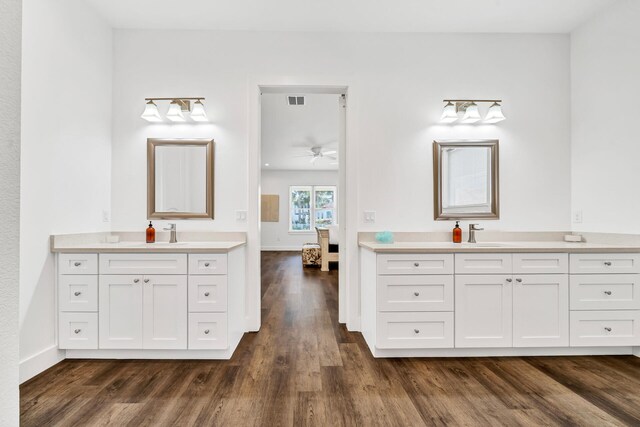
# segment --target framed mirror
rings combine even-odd
[[[435,220],[478,219],[499,219],[499,140],[462,140],[460,141],[434,141],[434,216]]]
[[[147,139],[147,146],[147,203],[148,219],[214,219],[214,141],[206,139]]]

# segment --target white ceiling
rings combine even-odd
[[[286,94],[272,93],[263,93],[261,106],[262,112],[261,126],[262,130],[262,170],[337,170],[338,166],[331,163],[337,162],[327,157],[319,158],[314,164],[310,163],[311,157],[295,157],[307,154],[312,147],[320,147],[325,151],[338,150],[339,102],[339,94],[305,94],[305,106],[291,106],[287,104]]]
[[[322,0],[191,0],[185,1],[163,0],[88,0],[115,28],[144,29],[198,29],[272,31],[403,32],[567,33],[616,0]]]

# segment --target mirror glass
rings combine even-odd
[[[212,159],[212,141],[183,141],[149,140],[149,198],[149,218],[178,218],[182,219],[195,218],[212,218],[212,173],[211,169]]]
[[[435,147],[434,158],[436,206],[435,219],[483,218],[485,219],[498,218],[497,141],[453,141],[449,142],[435,141]]]

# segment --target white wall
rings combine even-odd
[[[377,224],[357,224],[361,230],[449,230],[452,224],[433,222],[431,149],[434,138],[500,138],[502,219],[484,224],[488,229],[517,230],[564,230],[570,228],[569,38],[563,35],[315,34],[256,33],[242,32],[117,30],[115,35],[113,224],[116,229],[139,230],[145,227],[146,163],[145,141],[147,137],[212,137],[216,139],[216,221],[179,223],[182,229],[246,230],[246,225],[235,221],[235,211],[247,208],[247,125],[249,82],[262,76],[350,76],[358,85],[357,133],[358,159],[359,210],[377,211]],[[186,95],[206,96],[211,125],[184,125],[148,124],[139,118],[146,96],[182,96]],[[445,97],[502,97],[508,120],[496,126],[445,126],[438,124]]]
[[[317,238],[315,230],[309,233],[289,233],[289,187],[296,185],[338,185],[338,171],[291,171],[277,170],[273,171],[263,170],[261,177],[261,188],[262,194],[276,194],[280,196],[279,205],[280,209],[279,216],[280,222],[261,222],[261,245],[263,250],[301,250],[303,244],[309,242],[316,242]]]
[[[101,231],[110,229],[110,224],[103,222],[103,210],[110,211],[111,156],[112,30],[83,0],[67,0],[52,2],[48,0],[24,0],[24,23],[22,93],[22,146],[20,323],[21,380],[25,379],[56,361],[59,356],[55,342],[54,258],[49,251],[49,235],[56,233]]]
[[[583,221],[572,225],[574,230],[589,232],[640,233],[640,224],[637,219],[640,208],[640,193],[637,189],[640,179],[640,139],[637,126],[638,112],[637,101],[640,97],[640,56],[637,51],[640,44],[640,3],[636,0],[622,0],[571,33],[572,118],[572,205],[574,211],[582,211]]]
[[[3,230],[0,252],[0,426],[19,426],[19,379],[18,372],[19,350],[18,328],[19,288],[19,243],[20,157],[20,119],[21,31],[21,0],[3,0],[0,4],[0,101],[0,161],[0,218]]]

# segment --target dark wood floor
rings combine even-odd
[[[259,333],[246,334],[232,359],[227,361],[64,361],[21,386],[21,421],[24,426],[66,425],[160,425],[285,426],[394,425],[409,426],[432,425],[595,425],[640,425],[640,359],[633,357],[560,357],[442,359],[373,359],[359,333],[350,333],[337,322],[337,271],[325,273],[315,269],[301,269],[299,253],[263,253],[262,328]]]

